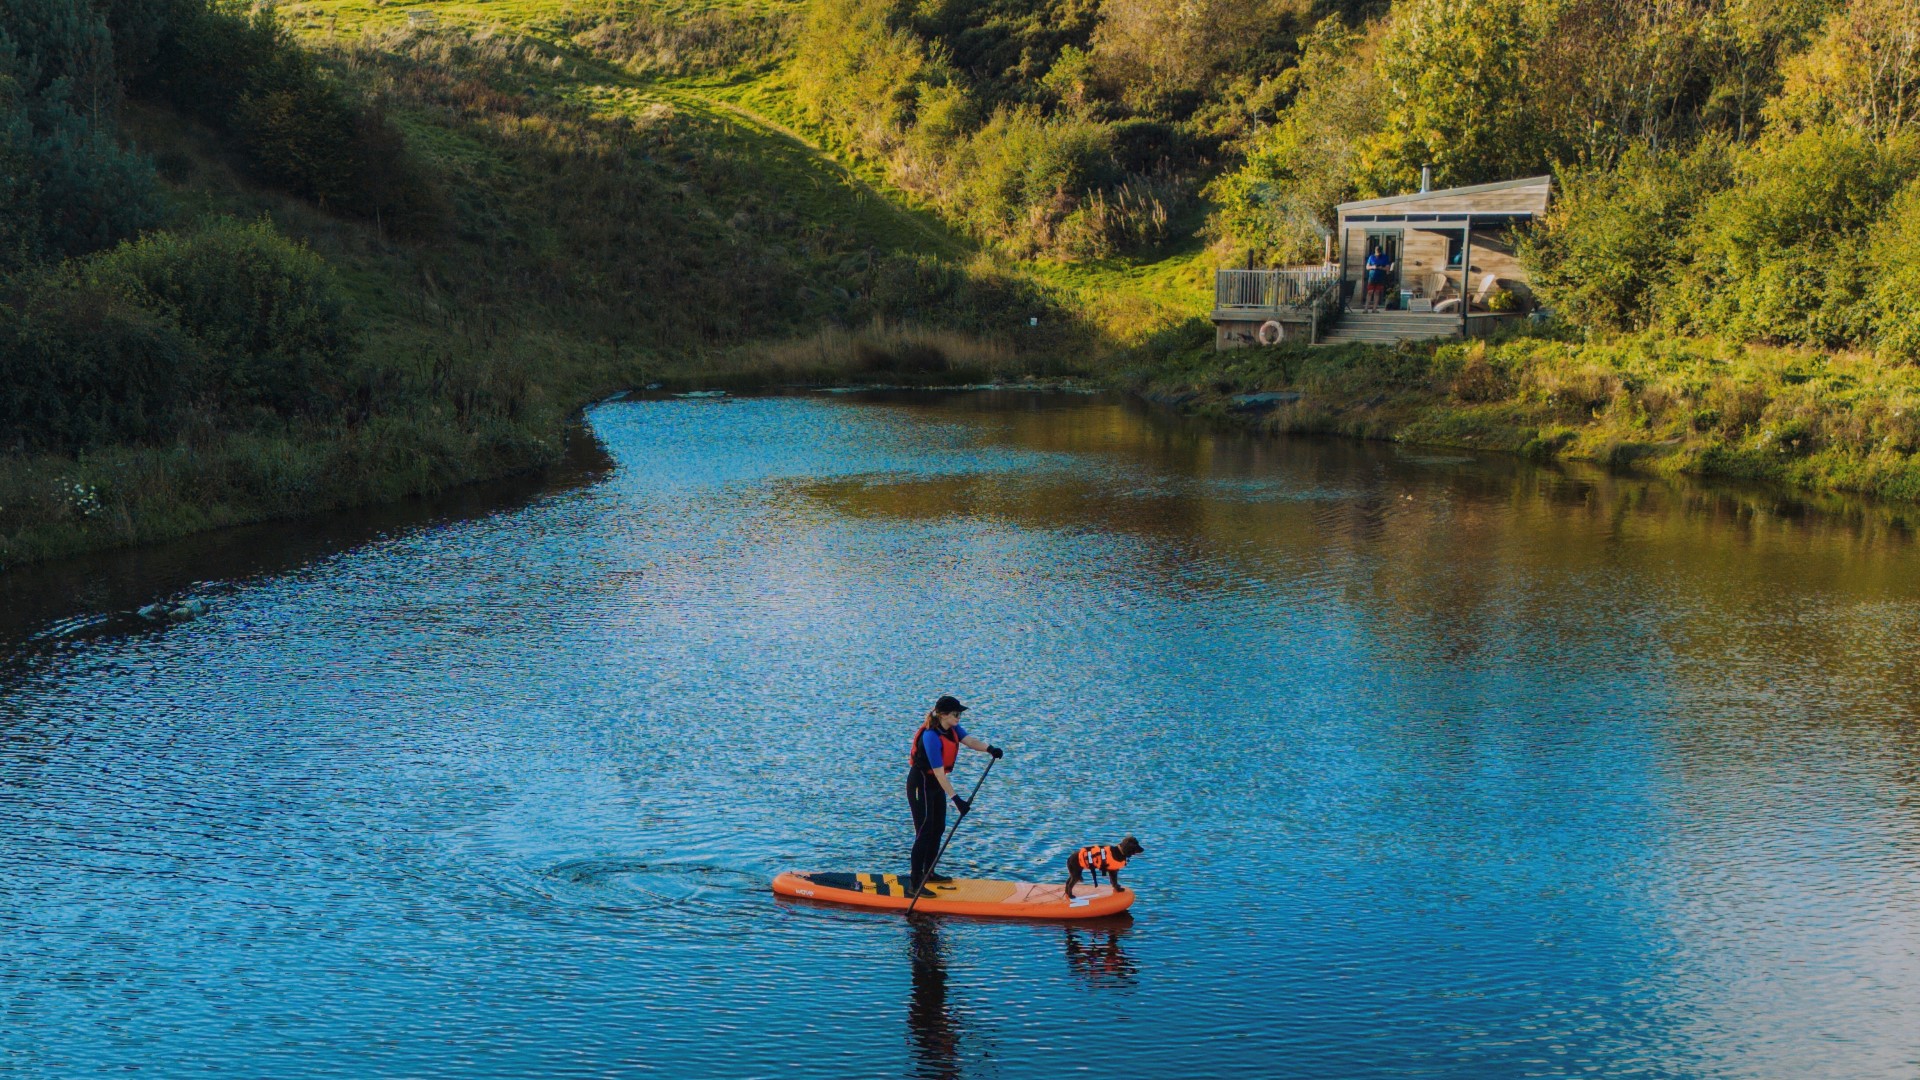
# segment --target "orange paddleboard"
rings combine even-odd
[[[1115,891],[1110,885],[1077,887],[1071,901],[1065,896],[1064,885],[956,878],[950,883],[933,885],[933,894],[913,905],[914,912],[1050,920],[1094,918],[1116,914],[1132,906],[1135,894],[1130,890]],[[906,911],[912,902],[906,894],[906,882],[896,875],[841,872],[788,872],[780,874],[773,882],[773,891],[783,896],[876,909]]]

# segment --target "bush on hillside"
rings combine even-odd
[[[1800,131],[1828,124],[1843,124],[1877,137],[1893,136],[1920,126],[1920,9],[1910,0],[1852,0],[1831,12],[1813,45],[1782,63],[1783,90],[1765,109],[1774,125]]]
[[[1655,319],[1654,298],[1674,281],[1681,268],[1682,240],[1699,205],[1730,182],[1730,149],[1723,140],[1708,140],[1690,154],[1658,154],[1642,149],[1630,150],[1615,168],[1596,166],[1567,168],[1559,173],[1554,199],[1541,226],[1522,239],[1520,252],[1530,269],[1533,290],[1565,320],[1586,330],[1613,331],[1645,328]]]
[[[808,115],[854,152],[883,161],[895,183],[930,200],[975,235],[1024,254],[1098,258],[1159,243],[1180,206],[1191,199],[1195,178],[1218,140],[1199,137],[1189,122],[1173,119],[1186,105],[1145,116],[1101,95],[1111,92],[1086,41],[1094,34],[1093,7],[1022,0],[977,7],[913,8],[896,0],[823,0],[811,5],[798,35],[792,70],[797,99]],[[1158,0],[1141,0],[1126,18],[1190,20]],[[1134,35],[1127,55],[1150,68],[1165,51]]]
[[[122,82],[133,82],[149,77],[168,29],[179,19],[189,17],[201,7],[203,0],[96,0],[95,8],[103,13],[111,37],[115,69]]]
[[[1280,89],[1291,100],[1275,121],[1250,137],[1242,147],[1246,163],[1216,179],[1206,191],[1217,207],[1208,227],[1214,236],[1250,247],[1270,263],[1279,265],[1317,260],[1323,252],[1323,240],[1335,227],[1335,206],[1352,195],[1356,150],[1361,140],[1378,127],[1377,91],[1370,63],[1358,55],[1361,36],[1334,17],[1328,17],[1305,39],[1301,62],[1279,79]]]
[[[560,27],[574,42],[640,73],[687,74],[695,71],[773,65],[785,51],[795,20],[785,9],[762,9],[743,6],[693,12],[669,11],[644,0],[605,0],[604,4],[576,8],[561,20]]]
[[[446,212],[443,196],[405,146],[404,140],[378,109],[357,101],[333,82],[268,9],[247,13],[236,7],[223,4],[188,9],[168,25],[160,47],[161,59],[153,75],[135,88],[172,104],[233,138],[249,172],[257,179],[334,211],[370,219],[403,234],[422,235],[438,230]]]
[[[120,89],[114,70],[112,41],[105,21],[87,0],[0,0],[0,41],[10,41],[15,92],[28,101],[62,102],[86,116],[111,115]]]
[[[47,70],[73,70],[82,60],[58,59],[62,52],[49,41],[79,43],[86,64],[97,62],[92,52],[104,39],[104,27],[95,19],[96,34],[75,31],[73,18],[51,21],[62,29],[60,34],[39,36],[31,51],[38,59],[27,62],[12,38],[0,30],[0,274],[45,260],[82,254],[105,247],[156,223],[162,210],[158,186],[148,159],[119,145],[104,114],[90,114],[74,108],[68,99],[76,83],[70,74],[47,78]],[[42,15],[56,6],[43,2]],[[110,52],[104,61],[110,76]],[[33,26],[15,27],[37,33]]]
[[[1679,255],[1688,265],[1662,304],[1670,326],[1700,334],[1731,334],[1747,340],[1832,347],[1868,342],[1873,321],[1868,302],[1867,229],[1920,164],[1920,138],[1876,142],[1856,129],[1825,126],[1765,142],[1736,156],[1733,184],[1707,201],[1696,216]]]
[[[122,146],[109,129],[62,107],[51,107],[43,113],[43,123],[30,141],[31,176],[38,193],[38,210],[32,227],[39,237],[37,254],[43,258],[69,257],[99,250],[159,223],[164,208],[151,160]]]
[[[1876,345],[1888,356],[1909,363],[1920,362],[1920,260],[1913,254],[1920,249],[1920,177],[1908,182],[1890,205],[1880,222],[1872,230],[1871,260],[1874,280],[1869,293],[1874,313],[1874,337]]]
[[[1435,185],[1448,186],[1507,179],[1539,171],[1549,162],[1542,117],[1531,101],[1528,65],[1534,41],[1524,0],[1483,0],[1468,5],[1448,0],[1405,0],[1397,5],[1375,63],[1386,92],[1383,128],[1363,142],[1355,175],[1363,195],[1391,195],[1415,189],[1424,165],[1432,165]]]
[[[185,376],[195,354],[193,343],[166,317],[144,307],[118,290],[54,274],[35,278],[17,305],[0,305],[0,451],[73,452],[111,443],[158,441],[176,431],[188,392]]]
[[[91,288],[112,289],[168,319],[197,347],[201,366],[191,379],[198,390],[242,420],[332,413],[345,397],[345,372],[356,350],[344,299],[331,268],[313,251],[281,236],[265,221],[249,224],[219,218],[189,233],[155,233],[98,256],[75,269],[76,278]]]

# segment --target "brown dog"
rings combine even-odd
[[[1122,890],[1117,871],[1125,866],[1129,859],[1145,851],[1133,836],[1127,835],[1118,845],[1092,845],[1084,847],[1069,855],[1067,860],[1068,878],[1065,889],[1066,898],[1073,899],[1075,886],[1081,882],[1083,872],[1092,874],[1096,886],[1100,872],[1106,872],[1115,891]]]

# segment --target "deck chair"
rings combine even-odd
[[[1483,276],[1476,292],[1471,301],[1471,305],[1484,307],[1486,299],[1497,286],[1497,280],[1495,274],[1489,273]],[[1436,313],[1459,311],[1459,298],[1455,297],[1437,302],[1434,307]]]

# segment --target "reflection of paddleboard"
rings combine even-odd
[[[958,878],[950,883],[933,885],[933,893],[913,906],[915,912],[1054,920],[1092,918],[1116,914],[1131,906],[1135,895],[1130,889],[1117,892],[1109,885],[1077,887],[1072,901],[1066,898],[1063,885]],[[773,888],[778,895],[870,908],[905,911],[910,907],[905,881],[896,875],[837,872],[810,873],[786,872],[774,879]]]

